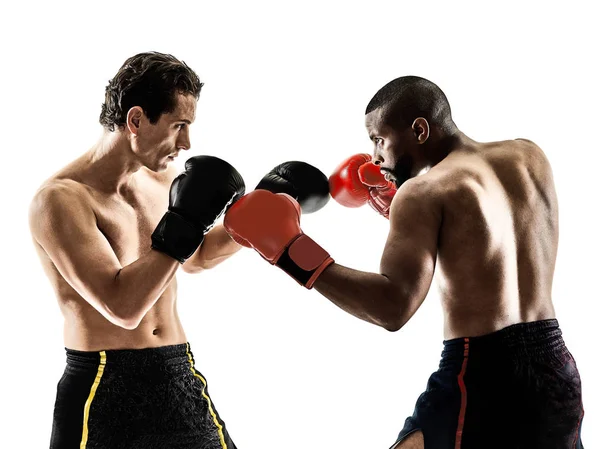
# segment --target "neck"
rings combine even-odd
[[[104,131],[97,143],[83,156],[85,163],[81,170],[85,172],[87,180],[94,185],[97,189],[108,192],[118,192],[123,190],[130,183],[133,174],[139,170],[143,165],[132,151],[130,142],[125,132],[118,130],[114,132]]]
[[[456,131],[450,134],[442,132],[438,130],[432,134],[433,139],[425,153],[426,157],[422,164],[417,168],[417,172],[415,175],[422,172],[427,171],[447,157],[451,153],[457,150],[464,148],[474,141],[460,131],[457,128]]]

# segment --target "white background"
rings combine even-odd
[[[585,411],[583,441],[588,448],[599,447],[598,328],[598,186],[599,72],[597,63],[599,34],[590,2],[488,3],[408,1],[320,2],[21,2],[1,7],[1,152],[3,164],[2,191],[2,307],[0,327],[0,403],[2,419],[1,448],[37,448],[48,447],[56,385],[65,366],[61,315],[27,233],[27,206],[39,183],[93,145],[102,131],[98,121],[105,85],[128,56],[150,49],[170,53],[190,64],[205,83],[192,132],[192,150],[176,163],[194,154],[214,154],[237,166],[251,189],[276,163],[301,158],[329,174],[349,154],[372,151],[363,123],[365,106],[379,88],[400,75],[420,75],[437,83],[448,96],[457,126],[474,140],[486,141],[525,137],[541,145],[553,166],[559,199],[561,235],[554,287],[554,302],[566,342],[577,361],[582,376]],[[442,319],[435,285],[423,306],[401,332],[390,333],[343,313],[315,291],[307,291],[248,249],[212,270],[198,275],[179,274],[179,310],[200,371],[208,378],[211,394],[239,448],[386,448],[391,445],[437,364],[442,346]],[[303,228],[341,264],[376,272],[389,224],[369,208],[345,209],[332,201],[322,212],[303,217]]]

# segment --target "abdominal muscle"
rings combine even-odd
[[[176,284],[174,280],[144,317],[137,328],[130,330],[122,328],[110,322],[78,295],[61,300],[61,308],[64,318],[64,343],[67,348],[82,351],[97,351],[115,349],[138,349],[180,344],[185,343],[187,340],[176,310]]]

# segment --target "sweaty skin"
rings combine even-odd
[[[522,139],[488,143],[475,142],[459,131],[452,138],[447,152],[423,174],[415,176],[422,167],[414,167],[413,177],[400,186],[391,206],[389,234],[382,257],[379,274],[361,272],[334,263],[325,270],[314,285],[317,290],[347,312],[392,331],[400,329],[413,315],[422,303],[430,288],[436,266],[444,318],[444,339],[487,334],[516,323],[555,318],[551,294],[558,240],[558,207],[550,165],[541,149],[532,142]],[[385,130],[375,129],[373,134],[386,136]],[[382,167],[387,163],[379,156]],[[367,116],[367,128],[372,127]]]
[[[170,184],[179,173],[170,163],[180,150],[187,150],[190,146],[188,126],[194,121],[196,101],[193,96],[179,95],[175,111],[161,116],[157,124],[150,125],[143,114],[130,120],[146,130],[135,137],[142,140],[135,155],[128,147],[123,132],[107,133],[95,147],[56,173],[41,186],[32,201],[30,209],[30,226],[35,247],[58,300],[64,319],[64,343],[67,348],[85,351],[146,348],[185,343],[187,340],[176,310],[177,285],[175,275],[180,264],[169,256],[151,249],[151,235],[168,206]],[[241,248],[231,240],[220,224],[205,235],[204,243],[182,267],[187,272],[196,272],[215,266]]]

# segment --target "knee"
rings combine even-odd
[[[421,430],[417,430],[409,435],[409,436],[402,441],[395,445],[392,449],[424,449],[424,441],[423,434]]]

